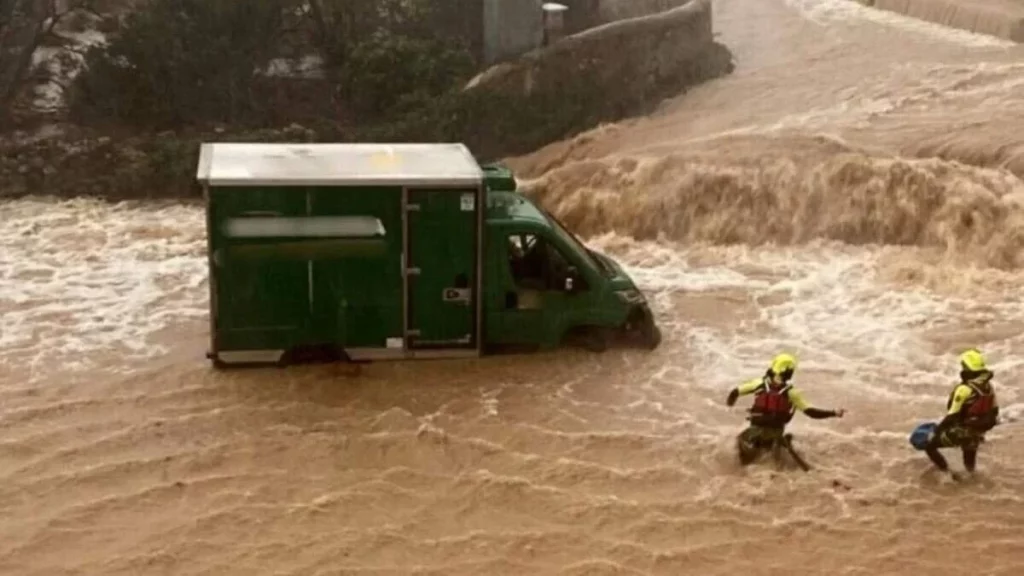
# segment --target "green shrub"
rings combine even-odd
[[[69,101],[71,116],[80,121],[111,122],[156,128],[172,128],[195,123],[214,122],[248,123],[260,118],[261,104],[254,95],[253,84],[259,70],[264,69],[273,56],[275,42],[282,33],[284,8],[295,4],[292,0],[154,0],[127,16],[120,29],[108,43],[91,48],[85,56],[85,67],[72,86]]]
[[[456,41],[431,37],[423,38],[395,35],[381,31],[352,49],[342,68],[340,85],[342,98],[352,111],[366,119],[379,119],[418,109],[429,104],[432,99],[451,90],[453,86],[469,78],[474,70],[473,60],[467,49]]]
[[[328,117],[343,109],[357,123],[377,122],[399,113],[414,110],[468,77],[474,71],[474,61],[462,38],[445,36],[435,25],[434,3],[427,0],[152,0],[129,15],[107,43],[87,51],[85,67],[72,86],[69,102],[72,118],[85,123],[111,123],[155,129],[173,129],[222,123],[238,127],[264,126],[296,119],[313,122],[309,109]],[[272,59],[286,53],[297,56],[319,52],[326,64],[326,79],[310,89],[296,88],[317,101],[295,97],[295,81],[261,75]],[[340,107],[330,100],[340,98]]]

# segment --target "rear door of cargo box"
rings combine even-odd
[[[410,343],[411,348],[473,348],[476,344],[477,252],[479,244],[478,229],[479,189],[450,189],[410,188],[407,193],[408,242],[407,249],[407,267],[409,271],[408,311]]]

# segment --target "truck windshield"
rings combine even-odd
[[[571,232],[555,217],[545,209],[538,207],[539,210],[549,219],[555,232],[570,248],[576,252],[577,257],[586,263],[600,271],[607,276],[615,274],[600,259],[595,257],[575,235]]]

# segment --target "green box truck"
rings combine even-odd
[[[311,360],[367,360],[475,356],[505,348],[553,348],[574,337],[596,351],[624,338],[653,350],[662,339],[644,295],[617,262],[586,247],[555,218],[518,192],[512,172],[500,165],[481,166],[463,144],[329,144],[203,143],[197,173],[206,202],[211,322],[210,358],[217,367],[236,364],[293,363]]]

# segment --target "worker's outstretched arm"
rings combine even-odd
[[[731,390],[726,400],[726,404],[729,406],[733,406],[739,397],[745,395],[755,392],[762,384],[762,379],[755,379],[744,383]]]
[[[788,393],[790,401],[794,407],[810,418],[815,419],[840,418],[845,414],[845,409],[829,410],[821,409],[810,406],[800,391],[795,388],[790,388]]]

